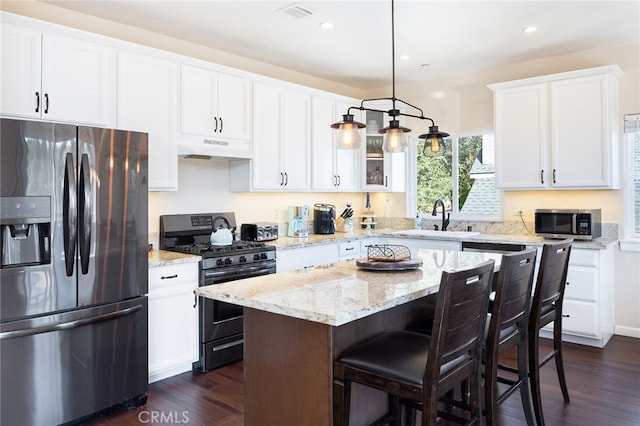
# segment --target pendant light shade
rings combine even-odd
[[[410,132],[410,129],[400,126],[398,120],[391,120],[389,126],[380,130],[379,133],[384,134],[383,143],[382,148],[383,152],[390,153],[402,152],[406,151],[408,145],[405,133]]]
[[[444,143],[444,139],[450,135],[445,132],[439,132],[438,127],[434,125],[429,127],[429,132],[425,134],[419,136],[420,139],[425,139],[425,143],[423,149],[423,154],[427,156],[437,156],[444,155],[446,148]]]
[[[354,121],[354,116],[351,114],[345,114],[343,117],[343,121],[332,124],[330,127],[338,130],[337,135],[337,148],[342,149],[358,149],[361,145],[361,134],[360,129],[364,128],[367,126],[362,123]]]

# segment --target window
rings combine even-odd
[[[624,144],[626,164],[625,163],[624,190],[625,205],[624,212],[624,221],[623,239],[621,242],[621,248],[627,250],[640,251],[640,114],[633,114],[631,115],[625,115],[624,121],[625,133]]]
[[[407,210],[409,214],[417,211],[431,214],[435,201],[440,199],[444,202],[446,209],[452,213],[452,218],[472,220],[501,220],[501,192],[495,188],[494,136],[486,131],[453,135],[445,140],[446,152],[439,156],[430,156],[423,153],[424,140],[417,140],[415,154],[408,157],[415,159],[415,164],[409,164],[409,179],[407,203]]]

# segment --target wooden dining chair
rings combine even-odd
[[[484,370],[484,409],[487,425],[497,425],[497,408],[516,391],[519,390],[527,424],[531,426],[535,423],[529,385],[527,339],[529,316],[537,250],[533,249],[503,255],[495,286],[495,296],[487,322],[485,346],[483,354]],[[517,367],[503,365],[499,362],[501,355],[515,347]],[[500,388],[499,384],[508,386]]]
[[[538,425],[543,426],[544,422],[540,387],[539,368],[555,358],[556,370],[565,404],[570,402],[569,394],[564,372],[564,366],[562,354],[562,309],[569,261],[573,240],[569,239],[563,241],[544,243],[532,303],[529,322],[529,368],[531,392],[536,420]],[[553,350],[540,359],[539,354],[539,329],[553,322]]]
[[[480,373],[481,353],[489,294],[495,261],[489,260],[472,268],[450,272],[443,272],[437,297],[433,327],[431,336],[404,330],[387,332],[347,349],[334,363],[334,425],[349,425],[352,381],[388,393],[389,411],[374,424],[399,424],[401,415],[400,400],[416,403],[414,407],[422,409],[422,425],[435,425],[438,415],[465,424],[481,424],[480,395]],[[470,395],[471,411],[469,420],[438,411],[439,398],[460,383],[467,380],[470,384]]]

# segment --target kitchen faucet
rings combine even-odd
[[[450,218],[450,213],[447,213],[447,216],[445,220],[445,207],[444,203],[441,199],[437,199],[434,204],[432,214],[433,216],[437,216],[437,209],[438,205],[441,205],[442,209],[442,224],[441,229],[442,231],[446,231],[450,221],[449,216]]]

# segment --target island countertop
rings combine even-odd
[[[489,259],[495,259],[497,269],[502,255],[494,253],[486,253],[420,249],[417,256],[423,261],[423,266],[415,270],[399,271],[372,271],[359,268],[353,261],[298,271],[291,271],[200,287],[196,291],[199,296],[295,318],[317,322],[331,326],[339,326],[376,313],[423,297],[438,291],[442,271],[448,271],[471,267]]]

